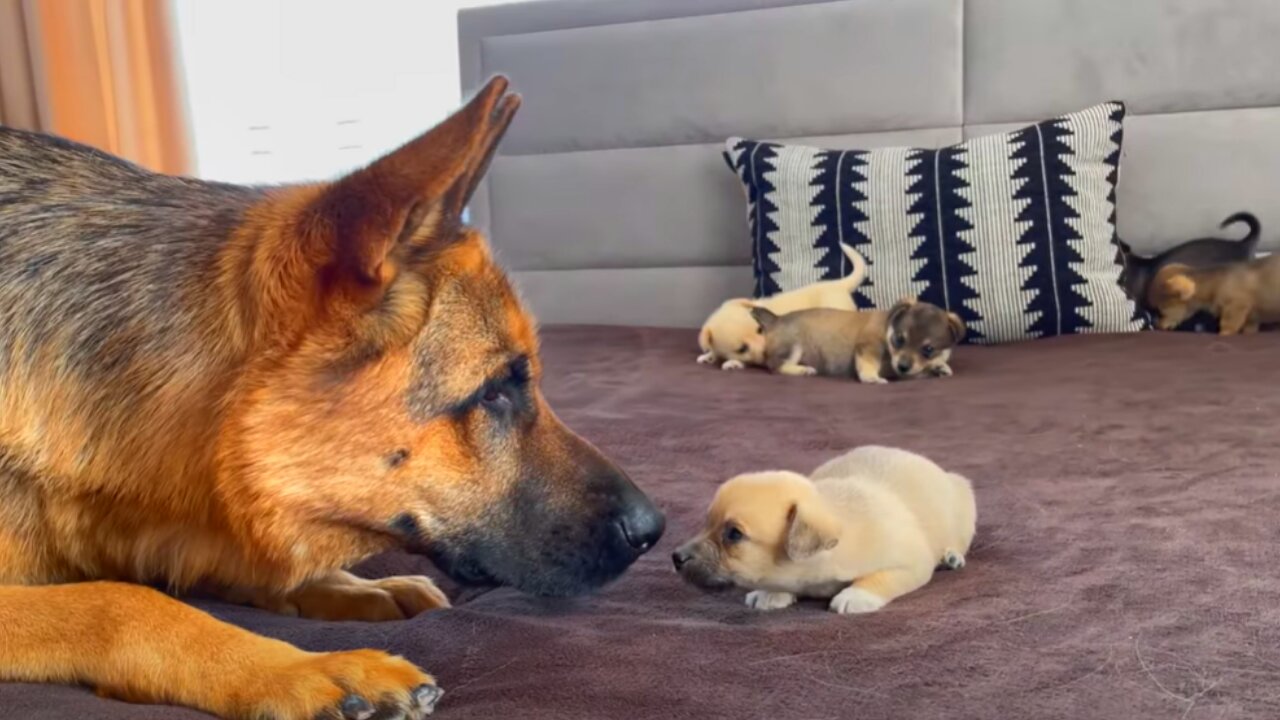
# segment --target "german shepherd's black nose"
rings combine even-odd
[[[665,531],[665,517],[641,491],[626,480],[619,498],[619,508],[615,520],[622,535],[630,547],[639,553],[645,553],[659,541]]]

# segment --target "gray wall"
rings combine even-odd
[[[724,138],[731,135],[805,142],[829,147],[940,146],[1119,98],[1130,106],[1118,204],[1120,234],[1139,251],[1154,251],[1213,231],[1224,216],[1245,208],[1260,215],[1267,250],[1280,244],[1280,7],[1276,0],[548,0],[462,11],[459,21],[463,89],[468,93],[494,72],[507,74],[526,100],[472,209],[541,321],[696,326],[723,298],[750,294],[752,278],[741,187],[719,157]]]

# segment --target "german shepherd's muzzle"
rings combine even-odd
[[[475,511],[417,516],[410,512],[398,515],[392,525],[404,535],[408,549],[426,553],[445,572],[461,583],[506,585],[540,595],[573,595],[596,587],[620,575],[634,560],[654,546],[663,534],[665,517],[620,469],[559,421],[530,382],[527,360],[514,361],[504,376],[484,386],[478,393],[481,412],[490,419],[489,438],[471,441],[476,451],[489,456],[482,461],[492,473],[485,484],[501,488]]]
[[[459,582],[475,585],[488,584],[511,586],[532,594],[560,596],[578,594],[614,579],[657,543],[664,531],[664,516],[628,477],[588,444],[554,422],[547,432],[555,435],[561,451],[550,456],[531,456],[509,494],[490,505],[484,515],[471,521],[449,523],[427,543],[411,543],[411,547],[422,548],[442,570]],[[557,491],[551,476],[581,489],[576,498]],[[399,518],[412,536],[421,536],[409,515]]]

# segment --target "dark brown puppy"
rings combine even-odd
[[[509,585],[541,594],[579,594],[614,578],[658,540],[664,518],[618,467],[561,424],[543,399],[535,328],[479,233],[461,224],[461,214],[520,103],[496,77],[460,112],[398,150],[334,183],[263,189],[160,176],[72,142],[0,128],[0,679],[88,684],[104,695],[140,702],[187,705],[225,718],[422,717],[441,695],[432,678],[405,660],[372,650],[315,654],[235,628],[138,583],[158,583],[177,590],[198,586],[277,610],[323,619],[395,620],[448,603],[427,577],[362,580],[343,569],[389,547],[423,551],[459,581]]]
[[[766,365],[772,372],[789,375],[821,375],[839,377],[857,377],[862,383],[881,383],[923,375],[948,376],[952,374],[948,362],[952,349],[964,337],[965,327],[960,317],[934,305],[909,298],[901,301],[887,311],[846,311],[830,309],[803,310],[779,316],[761,307],[752,311],[764,334]]]

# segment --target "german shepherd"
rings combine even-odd
[[[235,628],[147,586],[208,591],[273,610],[323,619],[396,620],[449,603],[424,576],[364,580],[342,570],[374,553],[396,547],[422,552],[460,582],[508,585],[536,594],[575,595],[614,579],[661,538],[665,518],[623,472],[561,423],[542,398],[535,326],[476,230],[464,226],[460,217],[521,101],[498,76],[449,119],[370,165],[329,184],[252,188],[158,175],[72,142],[0,127],[0,680],[86,683],[108,698],[189,706],[226,718],[422,717],[442,694],[431,677],[401,658],[372,650],[315,654]]]

